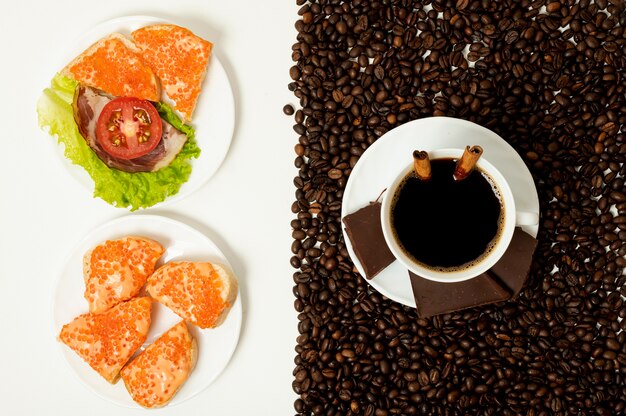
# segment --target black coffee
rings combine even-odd
[[[462,269],[479,261],[490,251],[498,236],[502,223],[503,211],[500,200],[491,183],[480,170],[476,169],[465,179],[457,181],[453,177],[456,161],[452,159],[436,159],[431,161],[432,178],[428,181],[422,181],[411,172],[402,182],[395,193],[391,208],[392,222],[397,238],[407,254],[418,262],[428,267],[439,270],[449,270]]]

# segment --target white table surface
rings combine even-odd
[[[298,137],[292,130],[292,118],[282,115],[282,105],[296,100],[287,88],[297,9],[294,0],[246,1],[192,0],[21,1],[6,3],[0,16],[0,114],[2,118],[0,180],[0,297],[0,415],[141,415],[150,411],[123,408],[99,398],[81,383],[61,357],[52,326],[52,293],[64,261],[75,245],[95,226],[129,213],[92,198],[42,142],[49,139],[37,127],[35,106],[42,89],[48,85],[57,64],[72,42],[97,23],[125,15],[151,15],[195,26],[207,26],[234,88],[237,120],[232,145],[219,171],[206,185],[188,198],[163,208],[144,211],[183,221],[199,230],[216,242],[231,262],[240,283],[243,306],[243,324],[239,344],[229,364],[218,380],[198,395],[176,406],[157,411],[164,415],[291,415],[296,397],[291,388],[297,332],[297,314],[293,308],[291,254],[290,206],[294,198],[293,178],[296,174],[293,149]]]

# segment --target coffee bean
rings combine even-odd
[[[421,371],[418,375],[418,380],[420,385],[423,386],[428,386],[430,383],[430,379],[428,373],[424,372],[426,371]]]
[[[289,115],[293,115],[295,111],[292,105],[288,104],[284,106],[283,109],[284,114]]]
[[[450,97],[450,103],[455,107],[462,107],[464,103],[463,104],[463,100],[458,95],[454,95]]]
[[[429,373],[429,379],[431,384],[436,384],[438,383],[440,374],[438,370],[435,368],[436,369],[431,369]]]
[[[609,194],[610,198],[616,202],[622,202],[626,201],[626,194],[622,192],[614,191]]]
[[[522,8],[518,2],[440,1],[351,2],[298,0],[289,88],[298,100],[299,110],[284,108],[285,114],[294,115],[296,188],[290,264],[298,270],[293,277],[294,306],[299,318],[293,389],[299,396],[293,405],[298,414],[364,414],[369,415],[416,414],[623,414],[626,404],[619,390],[626,372],[626,308],[625,304],[626,228],[625,156],[626,82],[620,71],[626,65],[625,12],[619,0],[527,2]],[[340,215],[343,193],[353,168],[369,146],[389,130],[410,121],[435,115],[455,117],[479,123],[503,137],[520,155],[530,170],[540,198],[541,214],[537,248],[528,281],[518,296],[504,304],[489,305],[425,319],[376,292],[356,271],[345,246]]]
[[[292,66],[290,69],[289,73],[291,78],[295,81],[296,81],[300,78],[301,74],[301,73],[300,69],[296,66]]]

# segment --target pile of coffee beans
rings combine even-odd
[[[299,318],[293,389],[299,396],[293,407],[299,415],[617,415],[626,413],[626,285],[626,189],[626,13],[624,0],[316,0],[295,0],[299,7],[289,87],[300,105],[283,109],[294,118],[296,166],[292,253],[294,306]],[[414,311],[379,295],[355,272],[342,237],[340,212],[343,190],[352,169],[364,151],[384,133],[410,120],[443,115],[470,120],[493,130],[510,143],[527,163],[539,192],[541,208],[539,242],[529,279],[522,293],[513,301],[420,320]]]

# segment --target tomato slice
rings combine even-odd
[[[162,122],[155,107],[148,101],[132,97],[118,97],[105,105],[98,119],[96,129],[96,138],[102,149],[112,156],[121,159],[134,159],[142,156],[152,151],[158,144],[161,139],[162,131]]]

